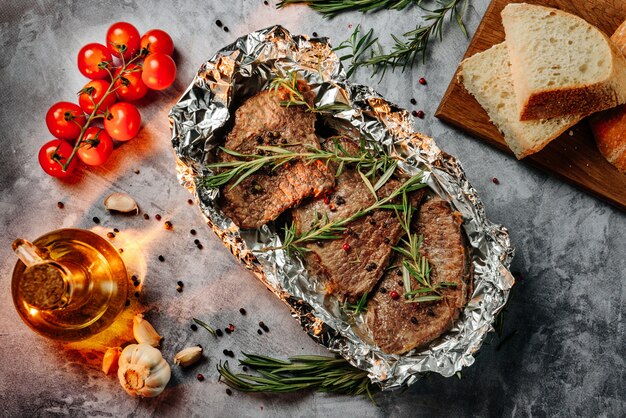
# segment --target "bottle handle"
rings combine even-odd
[[[14,240],[12,244],[12,248],[15,253],[20,260],[25,264],[27,268],[32,266],[43,262],[48,259],[48,251],[39,247],[24,239],[20,238]]]

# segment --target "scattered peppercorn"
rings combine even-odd
[[[414,110],[411,112],[412,116],[417,117],[418,114],[417,111]]]
[[[57,201],[57,206],[59,209],[63,209],[64,207],[64,203],[59,201],[58,203]]]
[[[111,239],[115,238],[115,234],[112,232],[108,232],[107,235],[107,237]]]
[[[183,287],[181,286],[176,286],[176,291],[180,293],[183,291]]]
[[[164,224],[164,228],[168,230],[172,230],[173,229],[173,225],[170,221],[166,221]]]
[[[140,284],[140,282],[138,281],[133,281],[133,285],[136,287],[138,287]]]
[[[192,331],[197,331],[198,329],[197,325],[195,324],[191,324],[190,328],[191,328]]]
[[[373,263],[369,263],[365,268],[366,271],[370,272],[376,269],[377,268],[377,264],[372,262]]]
[[[201,250],[202,248],[203,250],[203,245],[199,243],[198,245],[197,243],[197,248]]]
[[[312,33],[313,37],[318,37],[318,36],[317,32],[314,32]]]
[[[413,97],[412,99],[411,97],[410,102],[412,105],[416,105],[416,101]]]
[[[223,333],[221,329],[217,329],[216,331],[216,335],[219,337],[222,337],[223,335]]]
[[[144,213],[143,216],[144,219],[147,220],[151,217],[146,213]]]
[[[494,177],[492,180],[493,183],[497,185],[501,184],[500,183],[498,178]]]
[[[416,112],[416,116],[421,119],[423,119],[425,116],[425,114],[423,110],[420,110]]]
[[[124,249],[122,248],[120,248],[118,249],[119,253],[123,253],[124,251]]]
[[[160,214],[156,214],[155,217],[156,220],[159,221],[160,221],[162,217],[161,216]]]
[[[384,294],[385,293],[387,292],[386,288],[382,287],[380,288],[380,292]]]
[[[192,199],[188,199],[187,202],[188,204],[193,205],[193,200]]]
[[[190,232],[191,235],[196,235],[197,233],[195,229],[191,229]]]
[[[265,6],[269,5],[269,2],[267,0],[264,0],[264,5],[267,5]]]
[[[114,228],[113,230],[115,233],[119,233],[120,232],[118,228]]]
[[[422,77],[418,80],[420,84],[425,85],[427,84],[427,82],[425,78],[423,77]]]
[[[203,374],[199,373],[197,376],[198,381],[203,381],[204,379],[204,378]]]
[[[128,306],[130,305],[130,301],[131,300],[127,299],[125,305]]]
[[[269,333],[269,329],[267,325],[262,321],[260,321],[259,324],[260,328],[267,333],[268,331]]]
[[[416,317],[411,317],[411,322],[416,325],[418,324],[418,321]]]
[[[230,350],[226,349],[224,349],[223,352],[224,355],[230,357],[234,358],[234,352]]]
[[[336,204],[338,205],[342,205],[346,203],[345,199],[341,196],[337,196],[335,199]]]
[[[245,366],[243,366],[242,369],[244,372],[248,371],[248,368]]]
[[[201,244],[200,243],[199,239],[195,239],[194,242],[194,244],[199,245],[197,244]]]
[[[134,170],[133,168],[133,172],[136,174],[139,174],[140,172],[140,170],[135,168]]]
[[[398,292],[394,290],[390,292],[390,296],[393,300],[397,300],[399,297],[399,296]]]
[[[233,395],[232,394],[232,390],[229,388],[226,389],[226,394],[229,396]]]
[[[246,315],[247,312],[246,311],[244,308],[240,308],[239,311],[241,315]]]
[[[99,224],[100,223],[100,219],[97,217],[93,217],[92,220],[95,224]]]
[[[183,287],[184,285],[185,284],[181,281],[177,281],[177,285]]]
[[[351,249],[351,248],[350,244],[346,242],[342,245],[342,249],[347,252]]]
[[[222,27],[223,26],[223,22],[222,24],[221,20],[217,19],[219,20],[216,20],[215,22],[218,27]]]
[[[140,295],[140,293],[139,292],[135,292],[134,295],[137,299]]]
[[[257,331],[258,335],[262,335],[263,333],[259,328]]]
[[[226,332],[226,334],[231,334],[232,332],[230,328],[226,328],[225,327],[224,332]]]
[[[223,29],[225,32],[229,32],[229,28],[226,26],[225,25]]]
[[[165,260],[164,256],[160,255],[159,254],[158,259],[159,261],[164,262]]]

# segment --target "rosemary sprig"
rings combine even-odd
[[[298,81],[298,70],[294,71],[288,71],[285,76],[275,76],[270,82],[270,90],[277,94],[279,89],[283,89],[287,91],[289,95],[288,100],[281,100],[280,105],[284,107],[297,106],[305,106],[308,111],[316,113],[331,112],[338,112],[352,109],[349,104],[339,102],[318,106],[311,105],[305,97],[303,91],[301,91]]]
[[[469,0],[442,0],[437,2],[439,6],[432,10],[423,9],[427,12],[422,17],[426,24],[418,26],[414,29],[403,34],[404,39],[392,34],[394,44],[390,52],[385,53],[377,42],[377,38],[374,38],[371,30],[360,36],[361,29],[358,25],[349,39],[340,44],[338,49],[351,48],[352,53],[342,56],[340,60],[351,60],[347,72],[351,74],[360,67],[369,66],[374,67],[374,74],[380,73],[382,78],[388,68],[394,69],[399,68],[403,70],[414,65],[416,59],[419,54],[425,59],[428,46],[433,36],[441,40],[443,35],[443,25],[448,15],[450,22],[455,21],[463,33],[467,37],[467,31],[462,18],[465,14]],[[367,54],[369,50],[369,58],[364,58]],[[377,51],[372,50],[377,45]]]
[[[373,393],[379,390],[379,386],[372,383],[368,377],[368,373],[353,366],[344,359],[324,356],[300,356],[292,357],[287,361],[277,359],[265,356],[242,353],[246,358],[240,361],[240,365],[249,367],[257,371],[260,376],[233,372],[230,368],[228,362],[220,363],[217,367],[220,377],[228,386],[243,392],[267,392],[280,393],[293,392],[306,389],[356,396],[366,394],[373,401]]]
[[[304,3],[308,4],[310,8],[323,14],[328,17],[332,17],[342,12],[356,10],[363,12],[369,12],[384,9],[402,10],[410,5],[419,5],[422,0],[281,0],[277,5],[278,9],[290,4]]]
[[[346,301],[343,306],[343,310],[348,313],[355,315],[357,315],[367,310],[366,306],[368,294],[367,292],[362,295],[357,304],[352,304]]]
[[[193,317],[193,321],[197,324],[204,328],[211,334],[215,337],[217,336],[216,333],[216,331],[210,326],[204,322],[198,319],[194,318]]]
[[[244,154],[221,147],[219,148],[224,152],[238,158],[234,161],[217,162],[206,166],[211,169],[227,169],[205,179],[205,187],[218,187],[235,180],[230,189],[234,188],[249,176],[266,167],[272,170],[293,160],[301,160],[308,164],[320,160],[328,164],[332,162],[338,165],[336,175],[340,174],[346,165],[354,166],[359,172],[363,172],[368,177],[373,178],[382,172],[381,176],[374,189],[380,188],[393,174],[397,165],[397,159],[385,153],[374,145],[372,149],[366,148],[364,139],[361,142],[361,146],[358,154],[352,156],[340,143],[335,139],[333,150],[318,149],[313,147],[308,147],[306,152],[298,152],[281,147],[271,146],[256,146],[258,150],[262,151],[264,155],[254,154]]]
[[[378,200],[368,207],[359,210],[346,218],[329,221],[327,216],[324,216],[316,222],[310,230],[301,234],[296,234],[296,225],[292,222],[289,226],[285,226],[285,236],[282,247],[265,247],[262,251],[281,249],[303,253],[308,250],[301,244],[313,241],[339,239],[349,223],[376,210],[385,209],[390,209],[395,210],[402,209],[402,205],[390,203],[397,197],[425,187],[425,183],[422,183],[422,175],[418,174],[407,179],[402,185],[392,192],[386,197]]]
[[[397,213],[397,217],[402,227],[407,235],[401,241],[402,246],[397,246],[391,247],[405,258],[401,261],[405,295],[405,303],[418,303],[442,300],[441,289],[449,287],[456,287],[457,284],[452,282],[440,282],[433,284],[430,277],[431,269],[428,259],[420,254],[420,249],[423,242],[423,236],[411,233],[410,227],[413,214],[413,207],[410,202],[406,192],[403,196],[403,205],[402,214]],[[416,289],[412,289],[411,276],[421,285]]]

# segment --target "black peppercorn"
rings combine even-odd
[[[190,328],[191,328],[192,331],[197,331],[198,329],[197,325],[195,324],[191,324]]]
[[[164,256],[160,255],[159,254],[158,259],[159,261],[164,262],[165,260]]]
[[[257,331],[258,335],[262,335],[263,333],[259,328]]]
[[[190,232],[191,235],[196,235],[197,233],[195,229],[191,229]]]
[[[100,219],[97,217],[93,217],[92,220],[95,224],[99,224],[100,223]]]
[[[222,27],[223,26],[223,22],[222,24],[221,20],[217,19],[219,20],[216,20],[215,22],[218,27]]]
[[[119,233],[120,232],[118,228],[114,228],[113,230],[115,233]]]
[[[226,394],[229,396],[233,395],[232,394],[232,390],[229,388],[226,389]]]
[[[223,29],[225,32],[229,32],[229,28],[226,26],[225,25]]]
[[[216,335],[219,337],[222,337],[223,335],[223,333],[221,329],[217,329],[216,331]]]
[[[410,102],[412,105],[416,105],[416,101],[413,97],[412,99],[411,97]]]
[[[107,237],[111,239],[115,238],[115,234],[111,232],[108,232],[107,235]]]
[[[57,206],[59,209],[63,209],[64,207],[64,203],[59,201],[58,203],[57,201]]]
[[[224,332],[226,332],[226,334],[231,334],[232,331],[228,328],[226,328],[225,327]]]
[[[184,285],[185,284],[181,281],[177,281],[177,285],[183,287]]]
[[[239,311],[241,315],[246,315],[247,312],[246,311],[244,308],[240,308]]]
[[[156,220],[159,221],[161,220],[161,216],[160,214],[156,214],[155,217]]]
[[[201,250],[202,248],[203,250],[203,245],[199,243],[198,245],[197,243],[197,248]]]
[[[418,321],[416,317],[411,317],[411,322],[416,325],[418,324]]]
[[[384,294],[385,293],[387,292],[386,288],[382,287],[381,287],[379,291]]]
[[[143,216],[144,219],[147,220],[150,218],[148,214],[146,213],[144,213]]]

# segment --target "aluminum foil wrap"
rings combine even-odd
[[[413,120],[407,111],[387,101],[369,87],[350,83],[327,39],[291,35],[284,27],[274,26],[245,35],[219,51],[202,65],[192,83],[171,111],[172,143],[178,158],[177,168],[180,181],[195,197],[209,225],[236,257],[282,300],[289,305],[293,315],[316,341],[342,356],[355,366],[368,371],[370,378],[384,389],[396,389],[413,383],[426,373],[435,372],[447,377],[474,363],[474,357],[492,326],[495,316],[505,305],[514,280],[508,269],[514,252],[506,229],[487,220],[481,200],[468,181],[459,162],[455,158],[440,151],[432,139],[412,130]],[[359,318],[349,318],[339,308],[338,302],[327,296],[323,285],[309,276],[300,259],[281,250],[260,252],[261,248],[281,245],[280,235],[271,223],[256,230],[241,230],[222,213],[216,202],[220,190],[205,187],[202,179],[213,174],[205,165],[215,160],[215,147],[223,145],[229,122],[238,104],[255,93],[268,87],[272,77],[289,71],[298,71],[316,94],[315,106],[341,103],[347,106],[326,119],[339,130],[350,131],[383,145],[388,152],[401,158],[400,169],[413,176],[423,171],[424,180],[433,192],[447,200],[462,216],[464,229],[471,249],[474,279],[474,290],[471,299],[452,329],[424,349],[414,350],[401,356],[385,354],[364,334]]]

